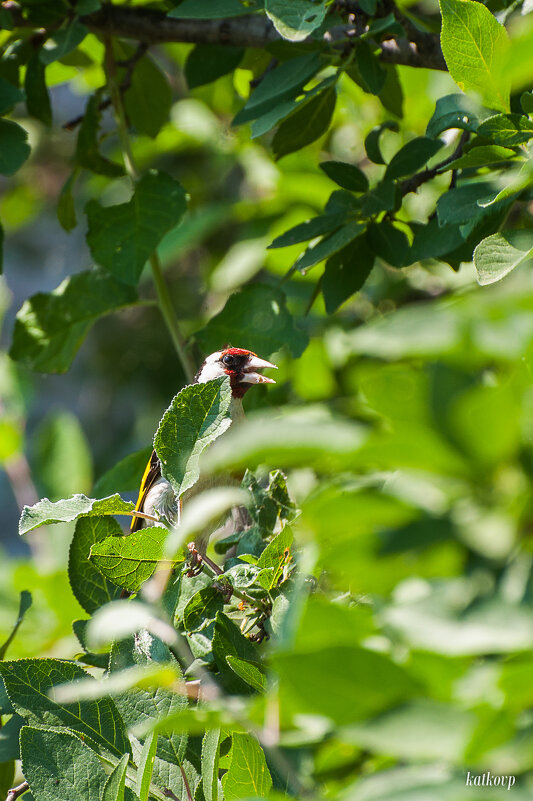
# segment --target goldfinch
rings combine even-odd
[[[268,368],[277,368],[274,364],[259,357],[251,351],[239,348],[227,348],[213,353],[206,358],[195,376],[193,383],[203,383],[225,375],[229,375],[232,394],[231,416],[234,422],[243,417],[242,398],[253,384],[276,383],[273,379],[263,376],[261,371]],[[179,504],[171,485],[162,475],[160,462],[154,449],[143,475],[136,506],[136,511],[171,525],[177,522]],[[145,526],[155,525],[155,521],[138,516],[132,518],[131,531],[133,532]]]

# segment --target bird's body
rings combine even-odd
[[[232,424],[243,417],[242,399],[245,393],[255,383],[276,383],[271,379],[264,376],[258,371],[268,368],[276,368],[274,364],[259,358],[254,352],[237,348],[227,348],[207,356],[195,377],[194,383],[204,383],[225,375],[229,375],[232,394],[231,410]],[[149,517],[134,516],[131,525],[132,532],[158,521],[172,525],[179,522],[181,499],[177,499],[170,483],[162,475],[161,464],[154,450],[143,475],[135,511]],[[184,501],[191,494],[207,488],[207,484],[201,480],[185,496]]]

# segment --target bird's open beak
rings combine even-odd
[[[269,368],[277,369],[276,365],[266,360],[260,358],[256,356],[252,356],[244,369],[244,375],[240,382],[253,384],[266,383],[277,383],[273,379],[262,375],[259,371]]]

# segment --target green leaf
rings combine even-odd
[[[124,94],[124,103],[126,112],[130,121],[139,133],[155,138],[164,124],[168,121],[172,100],[172,92],[166,76],[149,56],[145,56],[136,64],[133,74],[130,87]]]
[[[296,510],[295,505],[291,499],[287,487],[287,479],[281,470],[272,470],[268,476],[268,484],[264,487],[264,480],[260,483],[251,472],[247,470],[240,486],[249,490],[253,499],[253,505],[248,509],[252,517],[263,532],[269,535],[294,517]]]
[[[263,798],[267,797],[272,786],[272,780],[263,751],[253,735],[235,732],[232,736],[232,744],[229,767],[222,780],[225,801],[236,801],[243,798]]]
[[[109,470],[104,473],[94,484],[94,494],[99,497],[105,496],[114,492],[124,493],[127,492],[135,492],[140,486],[142,477],[153,450],[150,445],[140,450],[130,454],[119,461]]]
[[[0,119],[0,174],[8,176],[14,174],[22,165],[30,155],[31,149],[27,141],[27,132],[18,124],[9,120]]]
[[[254,689],[259,692],[265,692],[267,687],[266,677],[256,663],[248,661],[232,655],[227,655],[226,660],[231,669],[244,681]]]
[[[20,750],[19,741],[20,731],[25,722],[19,715],[13,714],[6,724],[5,722],[0,729],[0,764],[13,760],[20,760]]]
[[[390,180],[383,180],[375,186],[373,190],[369,192],[364,196],[361,210],[361,214],[366,217],[375,215],[383,211],[390,211],[397,210],[401,204],[401,200],[397,200],[397,188],[395,183]]]
[[[85,801],[100,801],[106,781],[106,775],[95,752],[74,735],[68,732],[25,726],[21,729],[20,740],[23,775],[29,784],[34,798],[40,801],[65,801],[69,799],[79,799]]]
[[[267,546],[259,558],[257,565],[260,568],[274,567],[275,569],[279,568],[280,564],[284,559],[286,550],[290,548],[293,540],[292,532],[287,528],[274,537],[274,538]]]
[[[452,225],[440,225],[437,217],[433,217],[427,224],[411,223],[411,227],[414,237],[406,264],[432,258],[437,259],[461,246],[465,239],[458,224]]]
[[[129,759],[129,754],[124,754],[107,778],[101,799],[101,801],[124,801],[126,775]]]
[[[42,122],[47,126],[51,126],[52,120],[52,111],[47,87],[45,77],[45,67],[39,57],[39,51],[36,51],[28,61],[25,77],[26,106],[29,114]]]
[[[19,534],[23,535],[34,529],[44,525],[49,525],[54,523],[71,522],[83,517],[95,517],[101,515],[129,514],[134,507],[133,503],[124,501],[118,494],[113,495],[103,499],[91,499],[82,494],[75,494],[71,498],[61,500],[54,503],[45,498],[32,506],[24,506],[19,523]]]
[[[267,15],[280,35],[285,39],[293,42],[297,42],[307,38],[315,29],[321,25],[325,17],[327,9],[327,2],[310,3],[305,0],[265,0],[265,10]]]
[[[168,16],[183,19],[217,19],[226,18],[243,15],[257,9],[260,5],[252,0],[245,5],[239,0],[184,0],[181,4],[170,12]]]
[[[523,110],[526,114],[530,114],[533,110],[533,92],[527,91],[523,92],[520,98],[520,102]]]
[[[115,310],[137,304],[137,295],[135,290],[100,271],[85,271],[68,278],[52,293],[38,293],[25,302],[16,317],[10,356],[30,369],[46,372],[66,372],[90,328],[103,315]]]
[[[294,357],[300,356],[306,348],[308,340],[306,335],[297,328],[287,307],[285,295],[279,288],[258,284],[247,286],[230,296],[223,310],[209,321],[205,328],[194,335],[204,353],[210,353],[220,348],[220,343],[229,342],[235,343],[246,342],[246,347],[266,357],[285,346]]]
[[[327,314],[333,314],[337,308],[362,287],[370,274],[374,264],[374,255],[368,246],[365,235],[361,235],[348,245],[328,259],[321,284],[321,289],[324,299]]]
[[[284,122],[279,127],[272,142],[272,149],[277,159],[294,152],[313,142],[326,132],[331,122],[336,102],[336,91],[334,86],[326,89],[317,95],[300,109],[295,112]]]
[[[77,176],[77,170],[74,170],[64,183],[59,196],[57,208],[57,217],[62,227],[65,231],[69,232],[75,228],[77,224],[73,191],[74,184]]]
[[[160,422],[154,441],[154,447],[161,462],[163,475],[171,484],[178,498],[188,489],[194,485],[199,477],[199,460],[201,453],[231,425],[231,390],[228,379],[224,377],[203,383],[187,386],[175,396]]]
[[[367,237],[368,243],[376,255],[389,264],[395,267],[403,267],[407,259],[410,247],[409,241],[405,233],[386,220],[379,223],[372,223],[368,226]]]
[[[367,136],[364,143],[366,153],[368,158],[375,164],[385,164],[385,161],[381,153],[380,144],[380,138],[384,131],[389,130],[394,132],[398,132],[399,128],[397,123],[390,121],[386,121],[386,122],[373,128]]]
[[[463,92],[474,91],[479,93],[482,100],[488,107],[503,111],[509,111],[510,83],[507,72],[504,68],[509,45],[509,40],[505,29],[485,6],[473,0],[440,0],[442,18],[441,43],[443,54],[451,76]]]
[[[405,177],[419,170],[440,150],[444,143],[440,140],[434,140],[427,137],[417,137],[406,144],[393,156],[386,170],[385,177],[390,180]],[[459,0],[464,3],[467,0]]]
[[[130,747],[124,724],[113,701],[109,698],[87,701],[83,700],[72,704],[61,704],[53,700],[53,686],[82,679],[90,681],[90,676],[82,668],[75,664],[54,659],[25,659],[0,663],[0,672],[4,681],[7,693],[16,712],[24,718],[29,725],[67,728],[86,736],[98,745],[120,757],[126,752],[130,753]]]
[[[187,57],[184,68],[185,77],[190,90],[208,84],[229,73],[238,67],[246,51],[242,48],[213,44],[205,45],[197,44],[190,52]]]
[[[379,95],[385,84],[387,74],[385,70],[374,53],[372,47],[365,41],[360,41],[356,46],[355,56],[360,75],[367,91],[372,94]]]
[[[241,632],[234,622],[220,611],[216,618],[215,629],[212,642],[212,650],[224,685],[227,690],[242,693],[250,693],[250,686],[241,680],[229,666],[226,660],[227,656],[232,655],[253,663],[257,661],[255,648]]]
[[[495,145],[481,145],[472,148],[460,157],[451,162],[447,163],[445,167],[440,170],[441,172],[456,169],[475,168],[485,166],[499,164],[514,159],[518,158],[518,154],[512,149]]]
[[[69,553],[68,573],[70,583],[73,593],[84,610],[91,614],[102,605],[120,597],[120,591],[117,586],[109,582],[89,560],[92,546],[112,537],[119,538],[122,534],[122,530],[117,521],[110,517],[84,517],[78,520],[76,526]]]
[[[86,206],[89,228],[87,235],[87,241],[96,262],[105,268],[121,281],[132,286],[136,285],[146,261],[154,251],[165,234],[180,221],[186,209],[186,196],[181,184],[167,174],[155,171],[150,171],[144,175],[136,185],[132,199],[125,203],[104,208],[97,200],[91,200]]]
[[[157,743],[157,733],[151,732],[147,737],[143,745],[140,757],[138,762],[136,792],[140,801],[148,801],[150,790],[150,786],[154,765]]]
[[[122,166],[103,157],[99,151],[99,127],[101,118],[100,103],[100,95],[98,91],[88,99],[77,139],[76,150],[76,161],[80,166],[98,174],[110,177],[118,177],[124,174],[124,170]]]
[[[333,161],[319,163],[320,168],[337,184],[347,190],[355,192],[366,192],[369,186],[367,178],[363,171],[354,165],[345,162]]]
[[[338,229],[346,220],[346,214],[326,214],[317,216],[295,226],[276,238],[268,247],[268,249],[290,246],[302,242],[307,241],[315,237],[330,233]]]
[[[308,248],[296,262],[295,268],[302,272],[324,260],[343,248],[358,237],[365,228],[365,223],[355,221],[351,221],[335,232],[326,237],[313,246]]]
[[[477,126],[477,121],[476,108],[471,98],[463,94],[451,94],[437,99],[435,110],[427,126],[426,132],[426,136],[433,138],[438,137],[444,131],[453,128],[457,128],[470,131],[476,130]]]
[[[351,645],[340,645],[327,648],[317,647],[301,652],[280,653],[274,656],[273,662],[280,678],[280,704],[288,704],[296,713],[322,715],[343,726],[381,712],[414,696],[418,691],[417,685],[406,671],[385,654]],[[324,676],[328,676],[328,692],[324,693]],[[305,671],[301,670],[305,663]]]
[[[0,647],[0,660],[4,660],[6,653],[16,634],[23,620],[26,613],[31,606],[32,602],[32,596],[30,592],[24,589],[20,594],[20,599],[18,617],[10,634],[4,643]]]
[[[77,20],[75,19],[66,27],[54,32],[47,40],[41,49],[40,54],[40,58],[43,64],[49,64],[55,61],[63,58],[73,51],[83,40],[88,32],[88,28]]]
[[[24,92],[5,78],[0,76],[0,116],[11,110],[16,104],[24,99]]]
[[[336,75],[330,75],[308,90],[304,90],[303,98],[295,99],[290,99],[277,104],[253,121],[251,128],[252,135],[252,139],[256,138],[265,134],[281,121],[291,116],[298,111],[300,112],[317,96],[336,83]]]
[[[218,612],[222,611],[224,605],[222,595],[216,588],[211,585],[207,585],[194,594],[186,604],[183,614],[183,624],[187,630],[194,630],[198,628],[207,620],[215,619]]]
[[[139,530],[127,536],[113,536],[97,542],[91,547],[90,560],[104,576],[115,584],[131,592],[136,592],[144,581],[151,577],[157,567],[168,568],[175,565],[174,561],[164,560],[164,544],[168,533],[167,529],[160,526],[151,526]]]
[[[484,213],[480,203],[488,198],[494,192],[491,184],[483,182],[465,184],[454,188],[441,195],[437,202],[437,212],[439,224],[468,223],[474,218],[480,216]]]
[[[258,118],[289,100],[294,101],[295,97],[305,85],[320,69],[320,58],[317,52],[304,54],[288,60],[266,74],[245,105],[233,120],[232,125],[236,126]],[[292,101],[288,110],[294,108]]]
[[[495,144],[507,147],[523,144],[533,138],[533,122],[525,115],[513,113],[514,114],[499,114],[488,118],[479,126],[478,131],[479,135],[493,140]]]
[[[218,787],[219,777],[219,762],[220,750],[221,728],[207,730],[202,741],[201,765],[202,781],[202,785],[205,801],[219,801]]]
[[[477,273],[478,283],[483,286],[499,281],[521,263],[531,258],[533,254],[533,230],[521,229],[512,231],[500,232],[483,239],[474,250],[474,263]]]

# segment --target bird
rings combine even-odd
[[[209,355],[204,361],[193,379],[193,384],[206,382],[224,376],[229,376],[232,398],[230,411],[233,424],[244,416],[242,399],[253,384],[276,383],[274,379],[262,375],[262,370],[272,368],[277,370],[277,365],[259,357],[250,350],[233,347],[227,347]],[[179,521],[180,501],[176,496],[169,481],[163,477],[159,458],[154,450],[151,455],[142,478],[135,510],[149,517],[142,517],[134,514],[130,528],[132,533],[146,526],[156,525],[158,521],[172,525]]]

